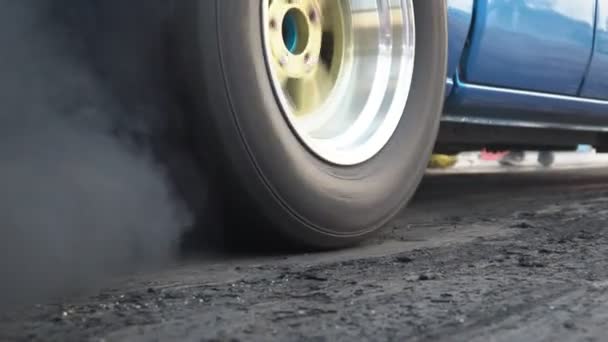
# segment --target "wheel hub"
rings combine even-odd
[[[318,62],[321,49],[322,31],[320,11],[317,0],[274,0],[269,9],[269,17],[268,24],[269,40],[271,44],[272,58],[282,76],[290,78],[305,78],[313,73]]]

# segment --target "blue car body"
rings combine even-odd
[[[448,0],[449,40],[449,54],[445,111],[443,122],[462,123],[508,127],[519,127],[553,129],[584,132],[608,132],[608,0]]]

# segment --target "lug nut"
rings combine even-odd
[[[312,57],[308,54],[307,53],[304,57],[305,67],[306,72],[311,72],[316,64],[318,63],[318,59],[314,57]]]
[[[317,22],[319,18],[318,18],[319,16],[316,10],[314,8],[310,10],[309,15],[309,19],[312,23],[316,23]]]
[[[281,66],[285,66],[288,62],[289,60],[288,56],[285,55],[281,57],[280,56],[279,63]]]

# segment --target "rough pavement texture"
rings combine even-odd
[[[120,281],[117,286],[93,296],[53,305],[42,305],[3,315],[0,321],[0,340],[65,341],[129,341],[306,340],[321,341],[394,340],[504,341],[605,340],[608,329],[608,169],[585,172],[434,177],[427,179],[410,207],[383,233],[365,245],[348,250],[329,253],[285,256],[203,257],[162,273],[139,275]]]

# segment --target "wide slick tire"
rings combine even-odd
[[[359,242],[382,227],[404,207],[415,191],[423,175],[436,138],[444,98],[447,42],[446,5],[444,0],[412,0],[415,17],[415,56],[409,92],[403,113],[386,142],[370,156],[352,163],[342,163],[320,153],[299,134],[285,114],[270,67],[264,28],[267,23],[262,11],[266,2],[259,0],[176,0],[175,15],[180,54],[180,64],[192,104],[193,133],[199,143],[199,151],[209,157],[205,160],[217,189],[224,195],[222,201],[231,217],[254,217],[259,234],[268,234],[284,237],[302,245],[318,248],[335,248]]]

